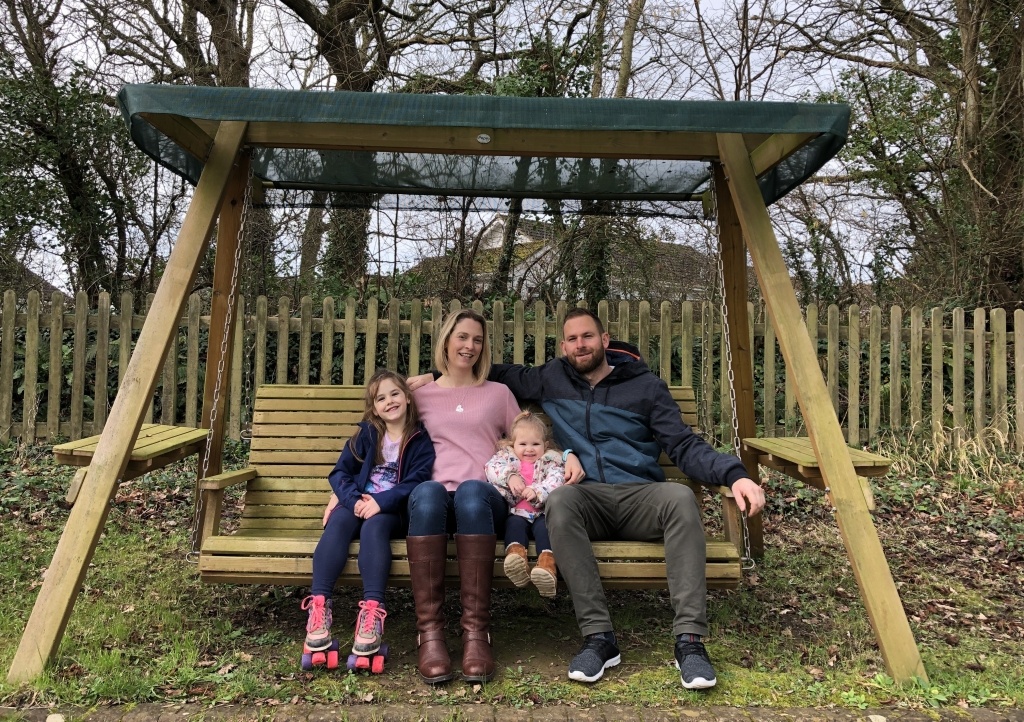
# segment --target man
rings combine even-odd
[[[620,660],[608,607],[591,544],[591,540],[616,539],[665,542],[668,586],[674,611],[675,657],[685,689],[711,688],[717,679],[701,638],[707,635],[705,538],[697,502],[689,486],[665,482],[658,461],[662,449],[686,475],[705,484],[731,487],[740,511],[756,515],[764,506],[764,494],[735,456],[718,453],[681,420],[678,407],[664,382],[650,371],[638,354],[609,349],[610,339],[597,315],[588,309],[573,309],[565,317],[561,347],[564,357],[534,368],[512,365],[495,365],[490,378],[505,383],[519,399],[539,402],[551,419],[556,441],[579,456],[586,474],[582,483],[555,489],[546,503],[549,533],[558,566],[571,594],[584,643],[569,665],[569,679],[593,683]]]
[[[584,644],[569,664],[568,677],[579,682],[595,682],[621,659],[591,542],[597,540],[665,541],[668,586],[674,613],[675,656],[684,688],[706,689],[716,685],[716,675],[702,640],[708,633],[706,610],[706,542],[698,506],[692,490],[683,484],[666,483],[658,461],[662,449],[688,477],[710,485],[731,487],[739,510],[754,515],[764,507],[764,494],[735,456],[718,453],[682,421],[677,405],[664,382],[652,373],[636,351],[621,343],[610,349],[610,340],[599,318],[591,310],[576,308],[565,315],[561,347],[564,356],[537,367],[495,364],[488,378],[505,383],[520,400],[539,402],[552,421],[553,435],[562,448],[576,453],[586,474],[580,484],[573,479],[551,493],[545,505],[550,538],[559,569],[570,591]],[[412,383],[427,383],[429,374]]]

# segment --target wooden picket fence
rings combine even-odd
[[[805,309],[806,329],[788,329],[788,333],[807,332],[817,339],[822,370],[850,444],[873,442],[882,431],[907,429],[931,433],[956,442],[972,435],[1022,452],[1024,444],[1024,310],[1015,311],[1010,328],[1005,310],[924,309],[828,307],[822,320],[814,305]],[[9,290],[4,294],[0,322],[0,443],[15,437],[27,441],[81,438],[101,430],[146,314],[132,312],[136,300],[126,292],[116,310],[105,293],[92,308],[85,294],[76,295],[72,308],[59,292],[45,305],[36,291],[21,300]],[[256,387],[263,383],[360,384],[380,365],[413,375],[432,368],[432,346],[444,313],[461,306],[456,300],[446,310],[439,300],[343,301],[325,298],[315,317],[313,300],[304,297],[296,310],[288,297],[280,299],[272,316],[265,296],[252,301],[239,298],[234,345],[223,360],[233,369],[229,386],[228,423],[230,437],[238,439],[249,417]],[[722,321],[719,308],[700,303],[601,302],[596,309],[613,337],[637,344],[653,370],[670,384],[692,385],[697,389],[702,425],[724,443],[732,438],[727,365],[722,362]],[[167,359],[149,411],[150,420],[187,426],[197,425],[206,360],[209,312],[199,295],[192,295]],[[558,354],[562,318],[571,305],[563,301],[550,310],[542,301],[532,305],[494,303],[488,311],[494,361],[539,364]],[[773,328],[759,308],[750,307],[751,327],[746,330],[754,352],[757,420],[765,435],[801,433],[801,421]],[[213,364],[220,360],[220,349],[214,349]]]

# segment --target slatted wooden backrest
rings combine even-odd
[[[364,406],[364,387],[334,386],[263,385],[258,388],[255,404],[249,463],[258,470],[258,477],[248,484],[240,532],[267,536],[278,534],[293,535],[297,532],[308,532],[310,536],[319,536],[323,510],[330,493],[327,476],[333,468],[346,441],[356,429],[355,424],[362,418]]]
[[[336,462],[344,444],[354,431],[364,411],[363,387],[348,386],[286,385],[263,385],[257,390],[249,461],[258,471],[258,477],[248,484],[239,533],[262,536],[319,536],[323,510],[330,493],[327,477]],[[680,405],[685,421],[696,427],[697,415],[693,389],[689,387],[672,387],[671,392]],[[663,453],[661,460],[667,478],[686,482],[685,478]]]
[[[694,389],[689,386],[670,387],[670,393],[680,408],[683,420],[699,434],[698,412]],[[696,490],[697,485],[689,480],[672,462],[666,454],[662,453],[659,460],[660,465],[665,473],[666,479],[687,483]]]

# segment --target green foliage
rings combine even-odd
[[[562,43],[555,42],[549,36],[534,34],[529,43],[522,41],[517,52],[515,70],[511,73],[498,77],[493,84],[494,95],[524,97],[590,97],[593,78],[592,66],[598,49],[595,38],[589,35]]]
[[[819,100],[850,103],[854,111],[848,142],[840,154],[854,179],[861,180],[873,196],[901,209],[901,218],[879,228],[873,241],[872,269],[877,297],[952,305],[1001,305],[1009,308],[1019,303],[1024,275],[1020,266],[1019,249],[1024,241],[1024,191],[1014,177],[1020,177],[1022,158],[1021,107],[1009,97],[1020,90],[1015,82],[997,81],[1001,51],[978,59],[982,77],[977,104],[965,109],[960,81],[946,77],[945,72],[917,77],[895,71],[882,74],[854,68],[841,74],[837,88]],[[946,35],[950,67],[964,62],[955,33]],[[994,19],[982,24],[983,34],[1007,31]],[[1019,61],[1007,64],[1020,76]]]
[[[122,278],[117,276],[119,248],[119,235],[128,234],[128,207],[135,203],[135,195],[122,190],[136,185],[149,166],[131,144],[122,120],[112,109],[109,98],[90,87],[87,69],[77,65],[65,82],[34,69],[20,67],[7,55],[0,59],[0,135],[0,182],[5,190],[0,196],[0,245],[13,255],[43,248],[63,258],[73,275],[73,284],[94,294],[102,289],[118,294]]]

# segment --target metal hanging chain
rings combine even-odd
[[[714,227],[717,249],[717,285],[716,294],[721,297],[722,319],[722,343],[724,359],[726,365],[731,415],[733,451],[737,457],[741,457],[741,444],[738,420],[734,370],[730,338],[730,329],[728,309],[725,299],[725,285],[723,251],[720,222],[715,184],[712,172],[711,193],[714,217]],[[751,553],[747,511],[741,513],[744,554],[741,558],[741,569],[746,572],[752,571],[757,567]]]
[[[252,384],[255,360],[250,358],[254,353],[256,343],[255,334],[253,332],[248,351],[243,351],[242,361],[243,365],[243,389],[241,406],[240,431],[240,439],[245,443],[250,443],[252,435],[252,420],[253,416],[252,403]],[[244,321],[243,323],[243,337],[247,332]]]
[[[250,161],[244,192],[233,262],[233,266],[223,332],[219,352],[216,377],[211,406],[210,425],[206,440],[200,479],[206,479],[208,475],[214,433],[228,348],[228,337],[233,317],[241,257],[242,243],[252,195],[253,168]],[[196,490],[189,551],[186,555],[186,560],[190,563],[199,563],[199,532],[201,501],[201,494]]]

